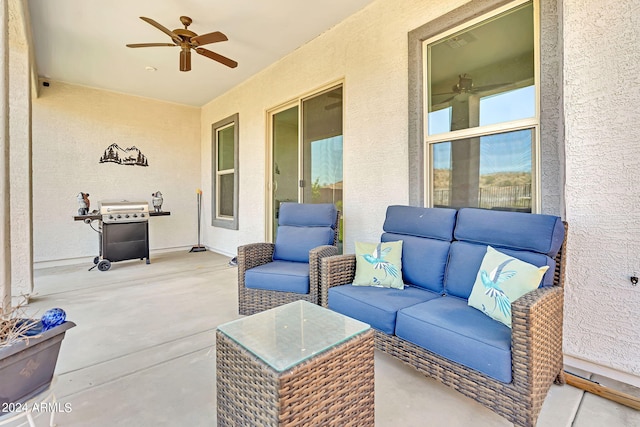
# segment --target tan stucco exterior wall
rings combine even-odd
[[[98,256],[98,235],[86,225],[73,219],[78,209],[76,197],[79,192],[90,193],[91,210],[98,209],[98,201],[119,199],[151,201],[151,193],[161,191],[164,197],[163,210],[170,211],[172,216],[153,218],[149,222],[150,250],[193,246],[197,238],[196,228],[195,189],[200,186],[200,117],[198,108],[190,107],[51,81],[49,87],[40,86],[40,96],[33,101],[34,259],[36,263],[56,260]],[[98,163],[104,151],[113,142],[124,148],[136,146],[148,159],[149,167],[120,165],[113,163]]]
[[[12,293],[14,297],[31,294],[33,290],[32,214],[31,171],[31,91],[30,72],[31,68],[29,38],[26,31],[24,15],[26,8],[20,0],[11,0],[9,4],[9,90],[10,164],[11,260]]]
[[[640,193],[640,179],[637,172],[640,168],[640,127],[637,104],[640,97],[640,18],[638,2],[634,0],[623,0],[616,2],[589,2],[588,8],[582,1],[568,0],[564,2],[564,88],[566,171],[566,216],[570,227],[569,250],[565,304],[565,352],[570,356],[632,374],[640,381],[640,286],[632,286],[628,277],[640,273],[640,215],[638,208]]]

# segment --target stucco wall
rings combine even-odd
[[[31,152],[30,75],[30,50],[23,17],[23,6],[18,0],[13,0],[8,3],[9,9],[9,99],[10,107],[9,116],[10,138],[10,189],[11,229],[11,271],[12,295],[17,296],[30,294],[33,289],[32,230],[31,163]]]
[[[194,245],[197,239],[196,224],[195,191],[200,185],[200,109],[51,81],[49,87],[41,87],[40,96],[33,101],[33,160],[34,262],[96,256],[98,252],[98,235],[85,224],[72,220],[78,209],[76,197],[79,192],[90,193],[91,210],[98,208],[98,201],[112,199],[145,200],[151,203],[151,193],[160,190],[164,197],[163,210],[171,211],[171,216],[150,219],[150,246],[151,250]],[[106,147],[115,142],[123,148],[135,146],[148,158],[149,167],[119,165],[112,163],[98,163]]]
[[[570,225],[565,324],[565,349],[567,354],[636,378],[640,373],[640,319],[640,287],[631,287],[628,275],[640,272],[638,233],[640,226],[634,207],[637,202],[639,181],[635,176],[640,158],[634,100],[640,95],[637,77],[640,73],[637,48],[639,23],[631,0],[620,2],[615,7],[588,4],[580,0],[559,1],[561,20],[543,18],[545,69],[554,71],[541,77],[545,87],[558,87],[564,72],[565,98],[561,103],[562,89],[554,90],[553,111],[543,110],[543,138],[556,138],[564,132],[568,146],[558,145],[553,153],[542,153],[553,161],[542,166],[543,182],[562,190],[564,182],[557,182],[566,166],[566,190],[545,193],[544,205],[556,207],[549,213],[564,213]],[[205,189],[205,224],[210,222],[211,123],[236,112],[240,113],[240,230],[234,231],[205,226],[205,242],[214,249],[233,255],[240,244],[265,240],[265,220],[266,110],[334,81],[344,79],[344,195],[345,251],[353,252],[353,241],[374,239],[379,235],[387,204],[408,203],[407,128],[407,33],[466,2],[406,0],[402,2],[379,0],[241,85],[206,105],[202,111],[202,184]],[[545,2],[543,13],[556,15],[554,2]]]
[[[235,254],[237,245],[265,240],[265,223],[266,111],[283,103],[335,81],[344,79],[344,203],[345,251],[353,251],[354,241],[375,239],[380,235],[386,207],[390,204],[408,204],[407,127],[407,35],[409,31],[460,5],[463,1],[381,0],[370,5],[262,72],[202,108],[202,179],[205,190],[206,223],[210,225],[211,165],[211,124],[237,111],[240,116],[240,193],[239,232],[206,226],[206,244],[223,253]]]
[[[637,104],[640,97],[640,48],[640,17],[637,0],[621,0],[617,2],[590,2],[570,0],[564,2],[564,47],[566,154],[566,213],[570,228],[565,313],[565,350],[567,354],[640,376],[640,286],[633,287],[628,279],[633,273],[640,274],[640,216],[638,209],[640,190],[640,128]]]

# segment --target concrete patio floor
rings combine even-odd
[[[88,271],[91,263],[36,269],[35,274],[35,295],[27,311],[38,316],[51,307],[62,307],[77,327],[69,330],[63,342],[56,370],[58,379],[54,389],[58,400],[68,404],[69,411],[56,414],[56,424],[61,427],[82,426],[216,426],[215,329],[218,325],[240,317],[237,313],[237,268],[229,266],[227,257],[211,252],[190,253],[181,251],[153,255],[150,266],[139,260],[115,263],[108,272]],[[376,426],[511,426],[509,422],[468,398],[420,374],[385,354],[375,351],[375,408]],[[552,386],[537,424],[541,427],[573,426],[578,427],[622,426],[640,426],[640,412],[569,386]],[[637,389],[602,378],[591,378],[608,386],[637,396]],[[48,425],[48,413],[36,419],[37,425]],[[575,372],[589,378],[589,373]]]

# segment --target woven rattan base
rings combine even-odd
[[[219,426],[374,426],[374,360],[373,331],[370,329],[284,372],[277,372],[220,331],[216,331],[217,422]]]

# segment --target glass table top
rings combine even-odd
[[[297,301],[265,311],[218,326],[220,331],[277,371],[282,372],[369,329],[370,325],[305,301]]]

